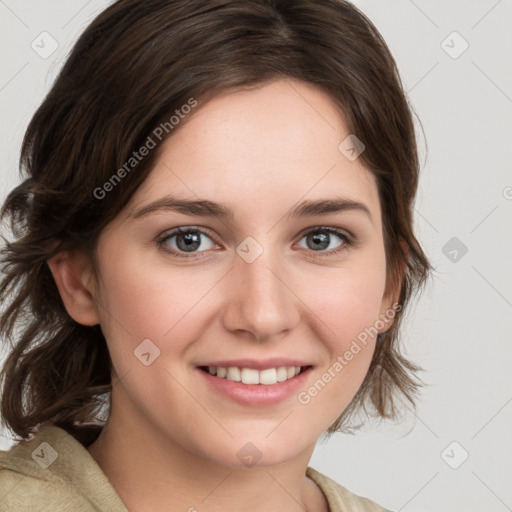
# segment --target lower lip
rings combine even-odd
[[[195,369],[203,376],[209,386],[230,399],[243,405],[256,406],[267,406],[279,403],[296,394],[303,385],[309,374],[312,368],[308,366],[304,371],[292,378],[272,385],[252,384],[245,384],[214,376],[198,368]]]

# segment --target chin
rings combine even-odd
[[[310,448],[312,453],[316,441],[316,437],[306,444],[304,435],[291,435],[284,430],[280,435],[276,432],[271,433],[266,439],[262,434],[252,437],[247,435],[243,436],[243,440],[239,441],[230,440],[227,451],[234,455],[228,458],[223,457],[223,464],[233,469],[267,468],[284,464],[304,454],[304,452]]]

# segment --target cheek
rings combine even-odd
[[[345,268],[324,270],[315,276],[314,285],[307,286],[303,284],[300,292],[305,301],[324,323],[328,328],[331,349],[337,353],[344,351],[347,344],[367,328],[374,326],[379,317],[381,310],[386,278],[384,256],[380,258],[375,257],[371,261],[363,259]]]
[[[149,265],[135,255],[117,253],[117,258],[112,251],[104,264],[103,291],[105,310],[102,315],[106,325],[113,330],[112,335],[122,330],[136,340],[147,338],[163,339],[188,321],[187,315],[192,313],[208,289],[206,274],[192,275],[190,271],[188,273],[177,267],[173,268],[164,264]]]
[[[321,320],[322,339],[328,350],[328,356],[315,381],[309,383],[298,398],[300,404],[315,411],[322,424],[329,425],[333,423],[348,405],[364,380],[374,353],[377,332],[376,328],[380,313],[385,285],[385,262],[383,258],[374,258],[366,263],[337,271],[334,279],[334,272],[317,281],[317,286],[302,290],[306,301],[313,305],[312,310]]]
[[[367,272],[364,277],[359,279],[357,275],[351,276],[344,282],[343,293],[336,296],[337,300],[332,302],[331,313],[331,318],[334,325],[334,329],[340,336],[341,340],[353,339],[357,337],[364,329],[373,326],[378,318],[381,308],[384,289],[384,278],[380,279],[380,275],[369,276]]]

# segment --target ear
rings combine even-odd
[[[90,260],[82,253],[76,252],[63,251],[55,255],[47,261],[67,311],[72,318],[77,322],[83,325],[91,326],[99,324],[99,319],[95,299],[93,294],[94,290],[92,276],[92,268]]]
[[[403,239],[400,239],[400,246],[403,253],[403,258],[398,269],[397,268],[396,275],[387,284],[385,292],[383,296],[379,318],[382,319],[383,326],[378,329],[379,333],[385,332],[390,329],[393,324],[396,313],[402,309],[402,305],[399,304],[400,293],[407,269],[407,264],[409,253],[409,249],[406,243]]]

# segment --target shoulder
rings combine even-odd
[[[391,512],[367,498],[354,494],[330,478],[310,467],[307,467],[306,475],[314,481],[323,492],[329,504],[330,512],[340,512],[348,510],[352,512]]]
[[[0,510],[7,512],[53,512],[57,510],[64,512],[90,512],[102,510],[109,510],[123,512],[127,511],[104,474],[84,446],[66,431],[58,427],[51,425],[43,428],[30,440],[20,442],[7,451],[0,451]]]

